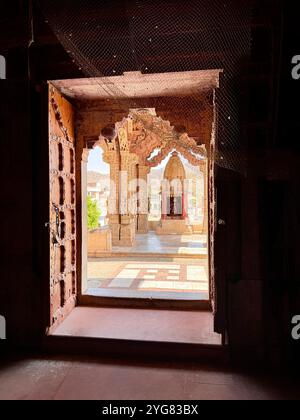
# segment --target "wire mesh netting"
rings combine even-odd
[[[245,160],[243,151],[244,139],[241,134],[239,114],[240,88],[240,74],[250,53],[251,43],[251,5],[249,1],[237,0],[188,0],[184,1],[132,0],[84,0],[80,1],[62,0],[37,0],[55,34],[74,61],[82,70],[87,77],[94,78],[102,92],[116,100],[122,98],[122,105],[126,100],[128,109],[135,107],[137,94],[133,85],[131,93],[119,83],[114,83],[114,77],[132,71],[155,75],[149,83],[149,90],[157,86],[163,73],[219,69],[223,71],[221,77],[220,86],[214,96],[203,84],[189,93],[189,100],[181,94],[175,93],[172,98],[174,109],[180,109],[187,119],[200,116],[206,106],[216,105],[218,111],[217,138],[217,147],[214,151],[215,162],[224,167],[244,172]],[[163,93],[151,99],[151,107],[159,108],[164,98]],[[149,98],[140,98],[139,107],[149,107]],[[199,137],[198,142],[204,142]]]

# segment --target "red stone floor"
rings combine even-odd
[[[221,336],[213,332],[213,328],[214,322],[212,313],[204,311],[192,311],[145,309],[100,308],[76,307],[71,313],[54,332],[53,335],[66,336],[120,339],[150,341],[189,343],[198,344],[221,345]]]
[[[202,365],[163,363],[149,363],[139,364],[124,362],[77,358],[36,358],[1,360],[0,365],[0,400],[7,400],[123,400],[157,400],[161,399],[172,400],[176,399],[215,400],[255,400],[300,399],[300,388],[296,381],[288,378],[275,371],[271,374],[259,374],[252,371],[244,372]]]

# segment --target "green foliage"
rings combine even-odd
[[[99,224],[99,218],[101,215],[101,211],[98,207],[97,202],[93,201],[91,197],[89,195],[87,198],[87,214],[88,222],[87,220],[88,225],[88,229],[91,230],[98,228]]]

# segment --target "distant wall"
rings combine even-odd
[[[111,252],[112,250],[112,235],[110,229],[107,227],[104,228],[101,228],[90,231],[87,233],[88,237],[88,257],[96,257],[98,253],[99,254],[103,253],[104,252]]]

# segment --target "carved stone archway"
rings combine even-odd
[[[127,118],[102,130],[98,140],[93,143],[92,147],[100,146],[104,152],[103,160],[110,165],[110,176],[113,193],[110,198],[109,211],[109,224],[112,236],[112,245],[117,246],[133,246],[136,233],[145,233],[149,232],[148,221],[148,194],[147,181],[150,170],[161,163],[166,156],[175,149],[193,165],[199,167],[204,176],[205,190],[205,214],[204,218],[205,222],[204,231],[207,232],[207,153],[204,145],[198,145],[195,139],[189,137],[187,133],[178,130],[166,121],[156,115],[155,109],[131,109]],[[150,157],[155,149],[160,149],[158,155],[152,158]],[[138,180],[135,186],[134,179]]]

